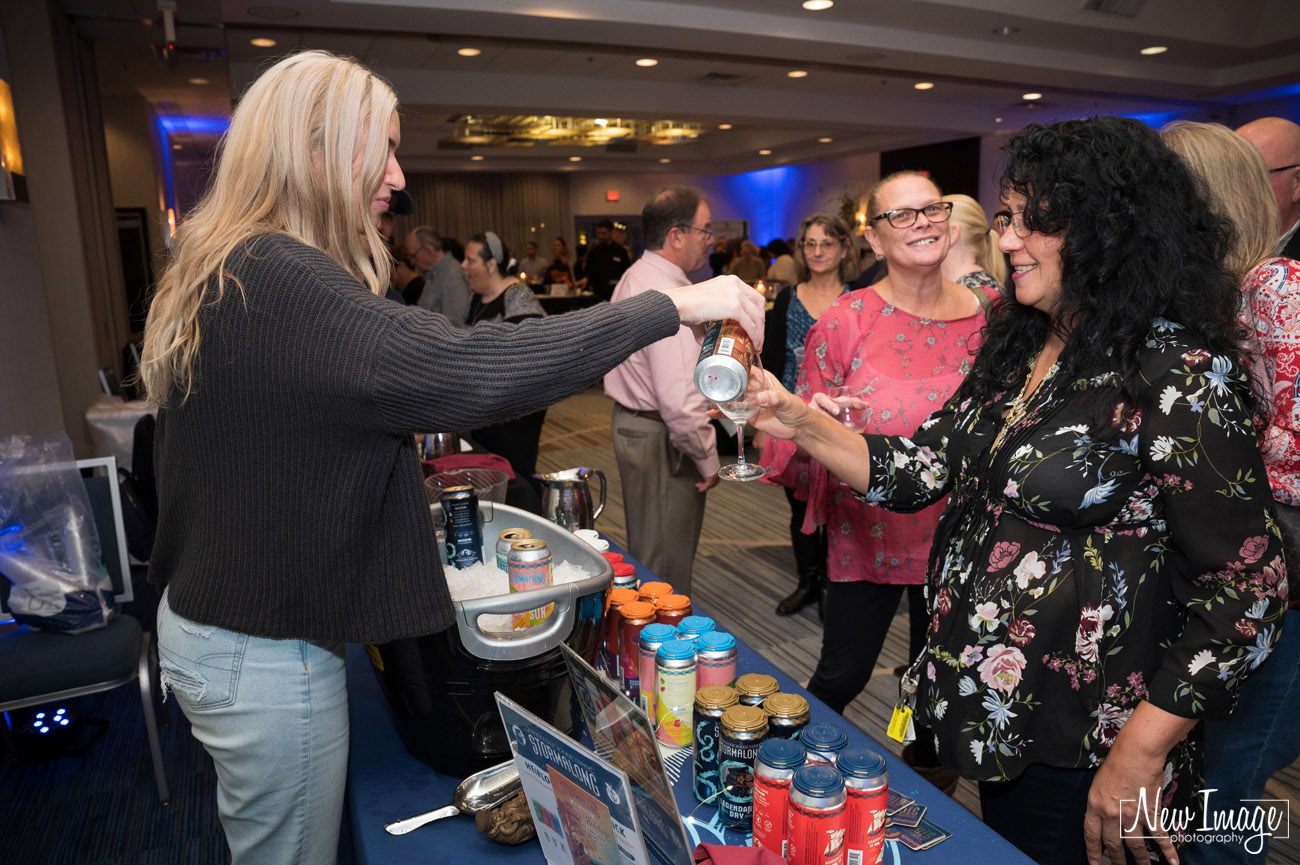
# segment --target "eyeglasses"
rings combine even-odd
[[[870,222],[886,219],[892,227],[900,229],[910,227],[915,224],[918,214],[924,214],[928,221],[932,223],[941,223],[949,220],[953,206],[951,202],[937,202],[919,209],[913,208],[899,208],[884,212],[870,218]]]
[[[1007,218],[1007,222],[1019,238],[1028,238],[1034,231],[1025,224],[1023,211],[1018,211],[1013,213]],[[1001,230],[1005,232],[1005,225]]]
[[[1297,164],[1292,164],[1275,168],[1269,169],[1269,174],[1285,171],[1296,168],[1300,167],[1300,163],[1295,163]]]
[[[682,224],[675,227],[683,230],[699,231],[707,237],[711,240],[714,236],[714,231],[710,228],[701,228],[691,225]]]
[[[1011,215],[1009,211],[998,211],[993,220],[993,225],[996,231],[1000,234],[1005,231],[1011,221]]]
[[[841,246],[841,242],[833,239],[825,239],[821,241],[806,240],[802,243],[802,247],[806,253],[811,254],[819,250],[829,252]]]

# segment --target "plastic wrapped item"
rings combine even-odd
[[[107,625],[117,613],[111,578],[104,566],[90,502],[74,458],[70,439],[63,433],[38,441],[24,434],[0,440],[0,571],[13,585],[8,605],[16,620],[42,630],[78,633]]]

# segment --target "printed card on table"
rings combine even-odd
[[[495,696],[544,853],[549,865],[652,865],[640,832],[628,775],[498,692]]]

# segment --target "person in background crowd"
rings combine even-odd
[[[633,261],[633,254],[627,241],[628,237],[627,228],[625,224],[615,221],[612,230],[612,238],[614,243],[622,247],[626,253],[629,262]]]
[[[941,268],[956,234],[950,223],[950,207],[933,181],[918,172],[900,172],[884,178],[868,191],[866,237],[875,253],[889,264],[889,274],[883,281],[839,298],[810,330],[795,393],[806,402],[839,386],[849,390],[839,401],[857,412],[843,417],[855,430],[875,434],[909,434],[956,390],[967,374],[995,289],[974,289],[943,279]],[[771,465],[808,503],[803,530],[826,526],[829,543],[826,612],[821,654],[807,689],[840,714],[870,680],[894,616],[905,594],[908,602],[909,658],[922,652],[929,621],[923,587],[928,551],[944,504],[941,498],[912,513],[895,513],[862,501],[817,463],[798,460],[789,441],[771,447]],[[922,735],[903,755],[941,789],[955,789],[957,776],[939,766],[928,736]]]
[[[473,297],[466,322],[471,328],[485,322],[517,323],[528,319],[545,317],[546,313],[532,290],[506,272],[506,250],[499,236],[493,232],[473,235],[466,247],[466,256],[463,266]],[[470,436],[487,451],[505,457],[518,477],[526,481],[534,492],[533,499],[524,505],[529,510],[540,512],[540,483],[533,478],[536,468],[540,437],[547,410],[543,409],[517,418],[478,428],[470,432]]]
[[[765,334],[762,361],[764,367],[779,376],[786,389],[794,390],[804,355],[805,342],[809,329],[847,289],[846,284],[856,273],[856,262],[848,227],[837,217],[817,212],[802,221],[795,250],[796,278],[779,293],[765,319]],[[768,483],[781,483],[791,510],[790,533],[796,568],[797,584],[795,590],[776,605],[777,615],[792,615],[815,601],[819,606],[819,614],[824,615],[824,595],[827,578],[827,534],[823,525],[807,535],[803,531],[807,503],[794,495],[795,484],[786,484],[778,477],[769,474]],[[755,439],[755,447],[764,449],[766,436],[759,434]],[[770,462],[765,453],[760,462]]]
[[[748,240],[743,240],[740,245],[740,255],[728,266],[727,273],[736,276],[748,284],[752,285],[764,278],[766,271],[766,262],[760,257],[758,248],[754,243]]]
[[[553,242],[553,258],[547,269],[547,281],[552,284],[559,283],[571,285],[573,280],[570,256],[566,241],[561,237],[556,237]]]
[[[1006,293],[1007,268],[1004,256],[996,247],[1000,233],[991,231],[979,203],[967,195],[954,194],[944,196],[943,200],[953,205],[950,224],[957,233],[942,266],[943,278],[975,289],[994,289],[1000,296]]]
[[[1013,264],[1014,299],[995,306],[982,348],[960,389],[911,436],[853,435],[824,413],[835,406],[819,394],[811,408],[769,375],[754,424],[771,435],[790,438],[870,502],[912,512],[950,494],[930,555],[927,575],[931,620],[925,648],[903,680],[946,765],[979,782],[983,820],[1040,864],[1123,862],[1126,850],[1145,863],[1148,837],[1169,862],[1176,856],[1167,825],[1150,825],[1162,808],[1200,812],[1198,719],[1227,717],[1240,687],[1273,650],[1286,604],[1285,565],[1269,512],[1272,498],[1252,427],[1253,396],[1238,341],[1236,281],[1221,266],[1232,230],[1209,210],[1185,167],[1141,121],[1098,117],[1029,126],[1009,139],[1004,185],[1012,219],[999,244]]]
[[[537,243],[533,241],[527,241],[525,249],[526,253],[525,257],[519,260],[516,270],[520,277],[530,284],[544,281],[543,277],[546,273],[548,268],[548,262],[539,256]]]
[[[579,288],[587,287],[598,297],[603,300],[610,300],[616,285],[631,264],[625,247],[613,240],[613,223],[609,220],[602,220],[596,225],[596,243],[586,255],[585,275],[577,284]]]
[[[403,301],[406,305],[417,305],[425,284],[425,280],[423,276],[410,266],[404,255],[394,252],[394,260],[392,282],[394,288],[402,295]]]
[[[420,225],[407,234],[405,248],[412,267],[425,275],[425,285],[419,299],[419,307],[442,314],[456,326],[462,326],[469,306],[470,292],[463,272],[456,258],[450,254],[446,238],[441,237],[429,225]]]
[[[1295,260],[1300,259],[1300,199],[1300,125],[1281,117],[1265,117],[1245,124],[1237,130],[1259,150],[1265,160],[1278,210],[1277,230],[1280,238],[1275,248],[1278,255]]]
[[[799,279],[799,271],[789,243],[779,238],[775,238],[767,246],[768,254],[775,258],[768,269],[765,278],[771,281],[777,281],[784,285],[791,285]]]
[[[1246,138],[1219,124],[1177,122],[1162,129],[1162,140],[1185,162],[1204,187],[1211,208],[1234,225],[1234,241],[1224,263],[1242,283],[1242,321],[1251,335],[1252,372],[1266,401],[1267,425],[1260,432],[1260,444],[1274,501],[1273,512],[1281,532],[1288,572],[1289,604],[1282,633],[1267,664],[1243,684],[1231,719],[1205,721],[1205,789],[1217,791],[1210,795],[1210,808],[1233,809],[1263,797],[1268,778],[1300,756],[1300,676],[1300,595],[1295,590],[1300,571],[1300,411],[1295,388],[1300,369],[1300,262],[1276,256],[1276,208],[1265,160]],[[1266,862],[1268,835],[1257,853],[1249,853],[1243,842],[1228,842],[1217,835],[1190,848],[1183,860],[1191,865],[1229,865]]]
[[[614,401],[611,430],[622,485],[630,554],[682,594],[690,594],[694,558],[703,519],[706,492],[719,482],[715,432],[707,415],[709,406],[694,384],[693,375],[702,342],[695,332],[684,326],[673,340],[662,341],[636,353],[605,376],[605,394]],[[670,186],[655,193],[641,211],[646,250],[615,287],[614,304],[654,289],[690,284],[686,274],[703,266],[712,237],[710,205],[695,188]],[[732,286],[743,284],[732,276],[714,278]]]
[[[162,687],[173,694],[217,768],[217,806],[233,865],[328,865],[336,861],[347,771],[350,732],[343,643],[377,643],[443,631],[455,621],[426,500],[413,432],[466,429],[536,411],[583,389],[634,350],[708,320],[734,316],[761,340],[762,298],[732,280],[644,293],[625,301],[540,320],[455,329],[442,314],[385,301],[391,261],[382,251],[377,219],[405,181],[395,154],[402,134],[392,87],[357,62],[316,50],[281,58],[244,91],[223,136],[210,186],[174,237],[174,253],[150,305],[140,369],[148,398],[158,410],[156,442],[159,518],[149,575],[164,590],[156,616]]]
[[[733,259],[733,255],[726,237],[716,237],[713,250],[709,255],[708,262],[714,276],[719,276],[725,274]]]

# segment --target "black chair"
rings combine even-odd
[[[160,803],[170,804],[170,796],[163,764],[154,697],[155,667],[149,632],[143,631],[137,618],[120,613],[107,627],[76,635],[37,631],[24,626],[0,636],[0,710],[5,712],[97,693],[138,682],[149,747]],[[109,457],[76,462],[79,469],[102,469],[103,473],[85,479],[106,566],[119,603],[132,600],[131,577],[117,483],[116,459]]]

